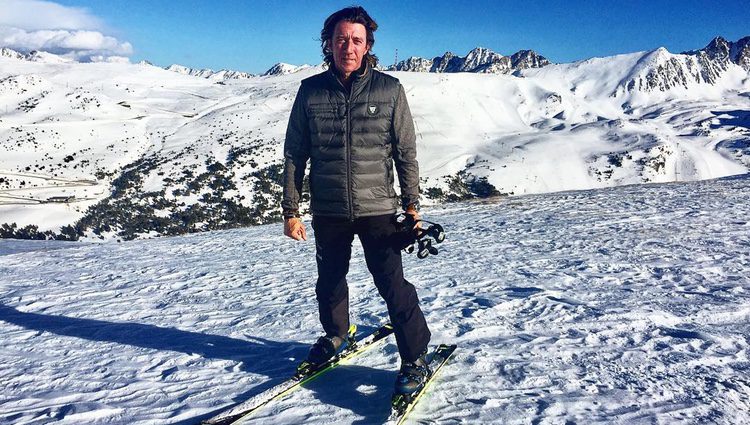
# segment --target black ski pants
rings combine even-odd
[[[345,218],[314,216],[312,222],[316,244],[316,256],[318,271],[316,290],[320,320],[326,335],[346,336],[349,325],[349,301],[346,277],[348,271],[354,234],[358,236],[363,247],[367,266],[373,277],[375,285],[386,303],[402,361],[409,362],[416,360],[426,349],[431,335],[420,307],[415,287],[404,279],[400,246],[397,241],[398,237],[392,214],[379,216],[363,217],[351,221]]]

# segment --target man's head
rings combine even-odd
[[[346,77],[361,67],[364,61],[369,62],[371,66],[377,65],[378,58],[370,52],[375,41],[374,32],[379,28],[377,24],[362,7],[356,6],[339,10],[327,18],[321,33],[321,45],[325,62],[329,67],[334,66],[339,73]]]

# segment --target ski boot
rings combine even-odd
[[[427,380],[431,373],[431,371],[428,366],[428,362],[425,358],[426,352],[413,362],[403,362],[395,383],[395,394],[411,394],[419,391]]]
[[[306,360],[297,367],[296,376],[302,377],[312,372],[338,354],[344,349],[348,349],[354,346],[354,335],[356,331],[356,326],[352,325],[349,329],[348,335],[344,338],[337,336],[321,336],[311,347]]]
[[[402,412],[413,399],[415,394],[421,390],[432,373],[425,357],[426,352],[413,362],[403,363],[397,376],[391,405],[394,411]]]

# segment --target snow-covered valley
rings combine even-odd
[[[0,236],[13,237],[53,236],[70,239],[129,239],[268,223],[280,219],[278,179],[283,139],[289,112],[300,80],[323,70],[320,66],[282,67],[281,75],[230,77],[228,72],[213,73],[207,78],[170,71],[145,63],[78,63],[40,52],[27,61],[22,55],[0,54]],[[647,182],[692,181],[746,173],[750,162],[750,37],[734,43],[718,38],[700,51],[675,54],[659,49],[503,73],[459,73],[389,72],[404,83],[415,120],[424,203],[438,205],[447,201],[502,194],[515,195],[608,187]],[[485,72],[496,68],[486,63],[478,67]]]
[[[435,343],[456,342],[460,349],[412,415],[413,423],[530,424],[595,423],[698,423],[750,424],[750,388],[748,350],[750,343],[750,203],[750,175],[722,179],[684,183],[652,184],[512,197],[498,202],[464,202],[428,208],[425,216],[444,225],[449,235],[437,256],[421,260],[410,254],[405,257],[406,278],[416,285]],[[193,424],[222,408],[255,395],[288,376],[319,332],[314,297],[315,265],[314,240],[299,244],[283,236],[278,224],[173,237],[105,244],[0,240],[0,424]],[[390,393],[399,363],[395,343],[391,340],[259,412],[249,423],[268,424],[381,423],[388,416]],[[370,330],[388,319],[364,263],[357,241],[349,276],[353,321]]]

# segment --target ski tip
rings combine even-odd
[[[354,337],[355,333],[356,335],[357,326],[356,324],[352,324],[349,326],[348,333],[349,337]]]
[[[441,358],[446,359],[450,357],[457,348],[457,344],[439,344],[435,349],[435,355]]]

